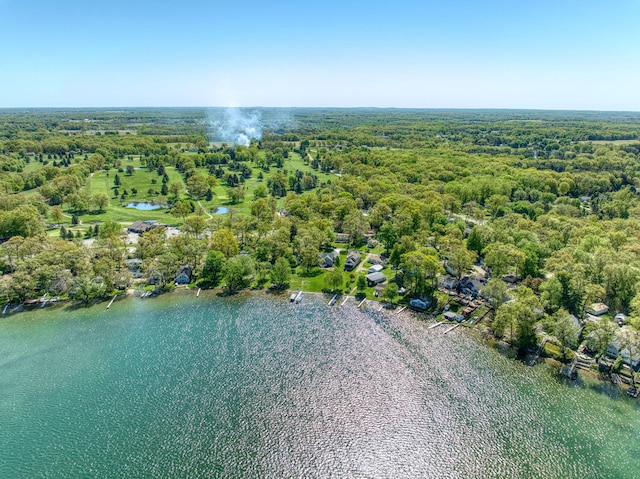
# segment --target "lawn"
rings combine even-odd
[[[84,190],[90,195],[104,193],[110,198],[109,204],[103,212],[89,212],[79,216],[82,223],[114,221],[124,224],[129,224],[137,220],[154,220],[173,225],[180,225],[183,219],[172,216],[167,209],[149,210],[138,210],[134,208],[126,208],[126,204],[138,202],[151,202],[161,194],[162,178],[155,170],[148,170],[143,164],[143,159],[137,155],[121,159],[121,172],[115,169],[95,171],[87,180]],[[249,215],[251,211],[251,203],[254,198],[254,192],[260,183],[266,184],[269,178],[280,170],[272,167],[267,173],[251,164],[252,176],[244,182],[245,200],[234,205],[229,201],[227,185],[220,183],[214,187],[212,200],[201,199],[199,202],[208,214],[214,213],[218,207],[223,206],[231,209],[236,214]],[[313,170],[310,165],[306,164],[299,154],[291,152],[288,158],[284,160],[282,169],[289,175],[298,170],[315,174],[322,183],[329,180],[332,175]],[[180,183],[184,188],[180,198],[189,200],[182,174],[174,167],[166,166],[165,171],[169,179],[169,183]],[[35,170],[43,166],[36,161],[31,161],[27,166],[28,171]],[[207,167],[199,167],[199,173],[206,176],[210,174]],[[278,208],[284,207],[284,198],[278,198]],[[321,278],[313,283],[321,289]],[[114,183],[117,173],[120,183],[117,187]],[[134,168],[132,175],[127,173],[127,167]],[[37,194],[37,189],[28,191],[29,194]],[[264,176],[262,180],[257,180],[260,173]],[[70,215],[73,213],[65,209],[66,214]],[[114,196],[117,188],[118,196]]]
[[[319,268],[313,268],[309,273],[305,273],[302,267],[297,267],[295,273],[292,277],[290,284],[290,288],[295,290],[300,289],[311,292],[323,292],[324,286],[324,275],[325,271]]]

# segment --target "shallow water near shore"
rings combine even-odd
[[[146,300],[133,298],[88,308],[47,308],[0,318],[0,477],[190,477],[421,478],[425,477],[566,478],[633,478],[640,467],[640,411],[638,403],[608,384],[589,379],[567,384],[548,366],[528,367],[506,358],[460,328],[445,335],[443,327],[428,329],[429,324],[409,315],[356,309],[354,301],[328,308],[327,299],[309,294],[296,306],[281,298],[252,293],[228,298],[173,293]]]

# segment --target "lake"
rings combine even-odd
[[[361,478],[633,478],[640,467],[640,415],[637,403],[610,385],[590,379],[565,383],[550,366],[529,367],[506,358],[460,327],[445,336],[443,327],[428,330],[429,324],[404,313],[400,315],[356,308],[354,301],[328,308],[328,298],[306,294],[299,305],[259,293],[222,298],[203,292],[198,299],[193,292],[168,294],[152,299],[133,298],[87,308],[48,307],[0,318],[0,478],[62,477]]]
[[[136,209],[142,211],[149,211],[154,210],[161,209],[165,207],[164,205],[160,205],[147,202],[131,202],[126,205],[126,208],[131,208]]]

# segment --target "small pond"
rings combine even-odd
[[[217,209],[214,214],[218,215],[221,214],[225,214],[229,212],[229,209],[225,207],[217,207]]]
[[[126,208],[134,208],[138,210],[147,211],[160,209],[164,207],[165,206],[161,205],[145,202],[131,202],[127,204]]]

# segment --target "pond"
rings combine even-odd
[[[147,211],[161,209],[165,206],[164,205],[160,205],[147,202],[131,202],[127,204],[126,208],[132,208],[143,211]]]
[[[217,207],[217,209],[214,214],[218,215],[223,214],[225,214],[229,212],[229,209],[225,207]]]

